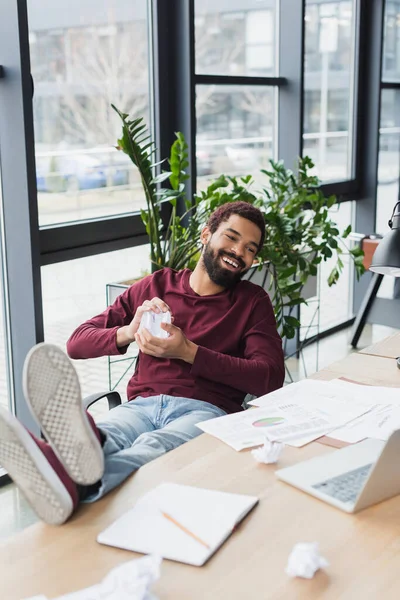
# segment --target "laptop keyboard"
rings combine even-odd
[[[372,464],[368,464],[364,466],[319,483],[312,486],[313,488],[322,492],[336,499],[346,503],[350,501],[354,503],[369,474]]]

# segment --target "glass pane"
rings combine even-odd
[[[353,144],[352,133],[354,98],[354,83],[356,0],[351,1],[347,0],[317,4],[313,1],[307,0],[305,19],[305,54],[303,155],[310,155],[316,165],[315,172],[323,182],[349,179],[353,176],[352,161],[352,150]]]
[[[198,188],[204,187],[208,179],[221,173],[234,175],[247,174],[256,175],[260,168],[267,167],[268,159],[274,156],[276,91],[272,88],[261,88],[257,86],[230,86],[198,85],[196,89],[197,134],[196,145]]]
[[[145,245],[75,260],[45,266],[41,268],[45,341],[56,344],[64,349],[67,340],[75,328],[84,321],[106,309],[106,284],[125,281],[150,273],[149,246]],[[83,397],[91,394],[109,389],[109,370],[107,356],[94,359],[73,361],[80,378]],[[118,378],[129,365],[123,362],[113,366],[113,384]],[[127,377],[124,377],[116,388],[121,394],[123,399],[126,399],[126,391]],[[100,414],[107,409],[105,403],[98,403],[93,410]]]
[[[129,212],[140,209],[144,200],[137,172],[127,156],[114,148],[121,131],[120,119],[111,107],[111,103],[134,117],[143,116],[149,124],[147,10],[147,0],[104,0],[94,4],[92,0],[70,0],[68,6],[36,0],[28,0],[32,73],[34,81],[34,116],[39,216],[40,225],[68,222]]]
[[[400,90],[394,90],[386,89],[381,91],[381,111],[378,171],[377,205],[376,220],[376,232],[384,234],[389,230],[388,221],[391,215],[399,193],[400,140]]]
[[[196,65],[195,69],[197,74],[230,75],[263,76],[275,76],[277,63],[276,56],[276,0],[195,0],[195,38],[196,50],[195,55]]]
[[[384,36],[384,46],[382,70],[382,77],[384,81],[400,81],[400,2],[397,0],[386,0],[385,7]]]
[[[301,322],[306,325],[311,324],[309,331],[302,329],[302,338],[312,336],[344,321],[352,316],[352,294],[353,272],[352,259],[345,253],[342,257],[344,268],[337,283],[329,288],[327,281],[329,275],[335,264],[334,258],[321,262],[319,266],[318,280],[319,292],[319,315],[318,306],[315,302],[309,302],[308,306],[301,306]],[[345,202],[330,208],[330,218],[337,224],[339,231],[343,231],[348,225],[353,223],[355,202]],[[347,239],[343,243],[348,247],[352,247],[352,242]]]
[[[2,244],[0,244],[0,407],[10,410],[14,413],[15,411],[12,400],[8,371],[8,364],[6,352],[7,344],[7,333],[5,329],[6,316],[4,308],[4,287],[3,270],[2,266],[3,262],[2,249]],[[2,192],[1,169],[1,160],[0,162],[0,204],[2,204]],[[0,477],[2,477],[6,472],[4,468],[0,464]]]
[[[4,408],[14,411],[12,404],[10,390],[6,352],[7,344],[7,334],[5,330],[5,322],[6,316],[4,306],[4,289],[3,270],[2,266],[3,262],[2,251],[2,246],[0,243],[0,405]],[[2,193],[1,170],[1,161],[0,163],[0,204],[2,204]],[[3,474],[1,465],[0,467],[0,476]]]

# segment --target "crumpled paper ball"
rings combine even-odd
[[[149,588],[160,576],[160,566],[162,561],[161,557],[154,555],[148,555],[141,558],[130,560],[113,568],[100,583],[90,587],[58,597],[57,600],[158,600],[151,592]],[[46,596],[36,596],[26,600],[47,600]]]
[[[251,451],[253,456],[257,462],[267,464],[271,464],[276,463],[283,449],[284,444],[280,442],[266,440],[264,445]]]
[[[310,579],[313,577],[317,570],[329,566],[328,561],[319,554],[319,545],[316,541],[311,543],[299,543],[295,544],[289,556],[286,571],[287,574],[292,577],[300,577]]]

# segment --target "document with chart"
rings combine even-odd
[[[352,420],[369,410],[364,404],[355,402],[345,406],[341,406],[341,411],[335,411],[329,406],[311,406],[288,400],[280,402],[274,402],[271,406],[251,409],[201,422],[197,426],[205,432],[216,437],[229,445],[237,451],[263,444],[265,440],[278,441],[297,447],[302,446],[322,436]]]

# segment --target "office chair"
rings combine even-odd
[[[120,394],[116,391],[112,391],[108,390],[108,391],[91,394],[83,399],[83,405],[86,410],[92,405],[102,398],[107,398],[108,402],[109,410],[121,404],[121,399]]]

